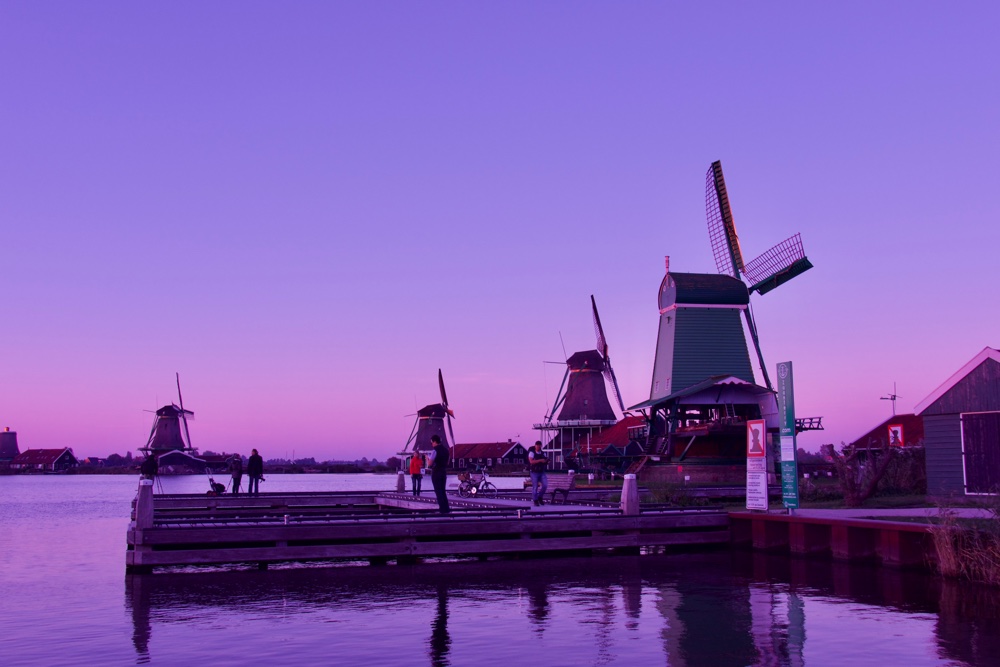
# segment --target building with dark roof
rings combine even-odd
[[[917,405],[914,411],[923,419],[928,493],[932,495],[966,494],[965,495],[1000,493],[1000,350],[986,347]]]
[[[520,443],[509,440],[505,442],[487,443],[459,443],[454,446],[452,467],[459,469],[477,467],[498,468],[510,470],[521,470],[527,466],[527,449]]]

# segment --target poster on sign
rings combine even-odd
[[[903,424],[892,424],[888,426],[888,433],[889,437],[888,440],[890,446],[897,446],[902,447],[905,443],[903,436]]]
[[[766,436],[766,426],[764,420],[747,420],[747,467],[746,506],[747,510],[768,510],[767,479]]]

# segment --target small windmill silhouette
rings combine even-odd
[[[401,455],[408,455],[414,452],[421,452],[433,449],[431,437],[437,434],[448,447],[454,447],[455,443],[451,421],[454,415],[449,405],[441,369],[439,369],[438,380],[441,399],[440,403],[428,405],[417,411],[415,423]],[[447,437],[445,431],[445,425],[447,425]]]

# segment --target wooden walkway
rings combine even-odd
[[[441,515],[432,494],[416,497],[404,492],[291,493],[244,496],[152,495],[152,486],[140,487],[127,537],[126,569],[131,573],[143,573],[158,567],[250,563],[260,566],[286,561],[345,560],[407,563],[430,557],[467,556],[481,557],[610,549],[638,550],[645,548],[729,543],[728,516],[720,509],[682,510],[643,506],[639,512],[637,501],[619,504],[590,501],[533,507],[526,493],[503,493],[499,499],[461,499],[450,494],[451,514]]]

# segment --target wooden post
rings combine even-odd
[[[153,527],[153,518],[154,514],[153,499],[153,479],[140,479],[139,484],[135,510],[135,527],[140,530]]]
[[[397,476],[396,491],[401,493],[405,491],[405,476],[404,471],[401,470],[397,472]]]
[[[639,515],[639,502],[638,489],[636,475],[631,473],[624,475],[624,480],[621,497],[621,510],[623,515]]]

